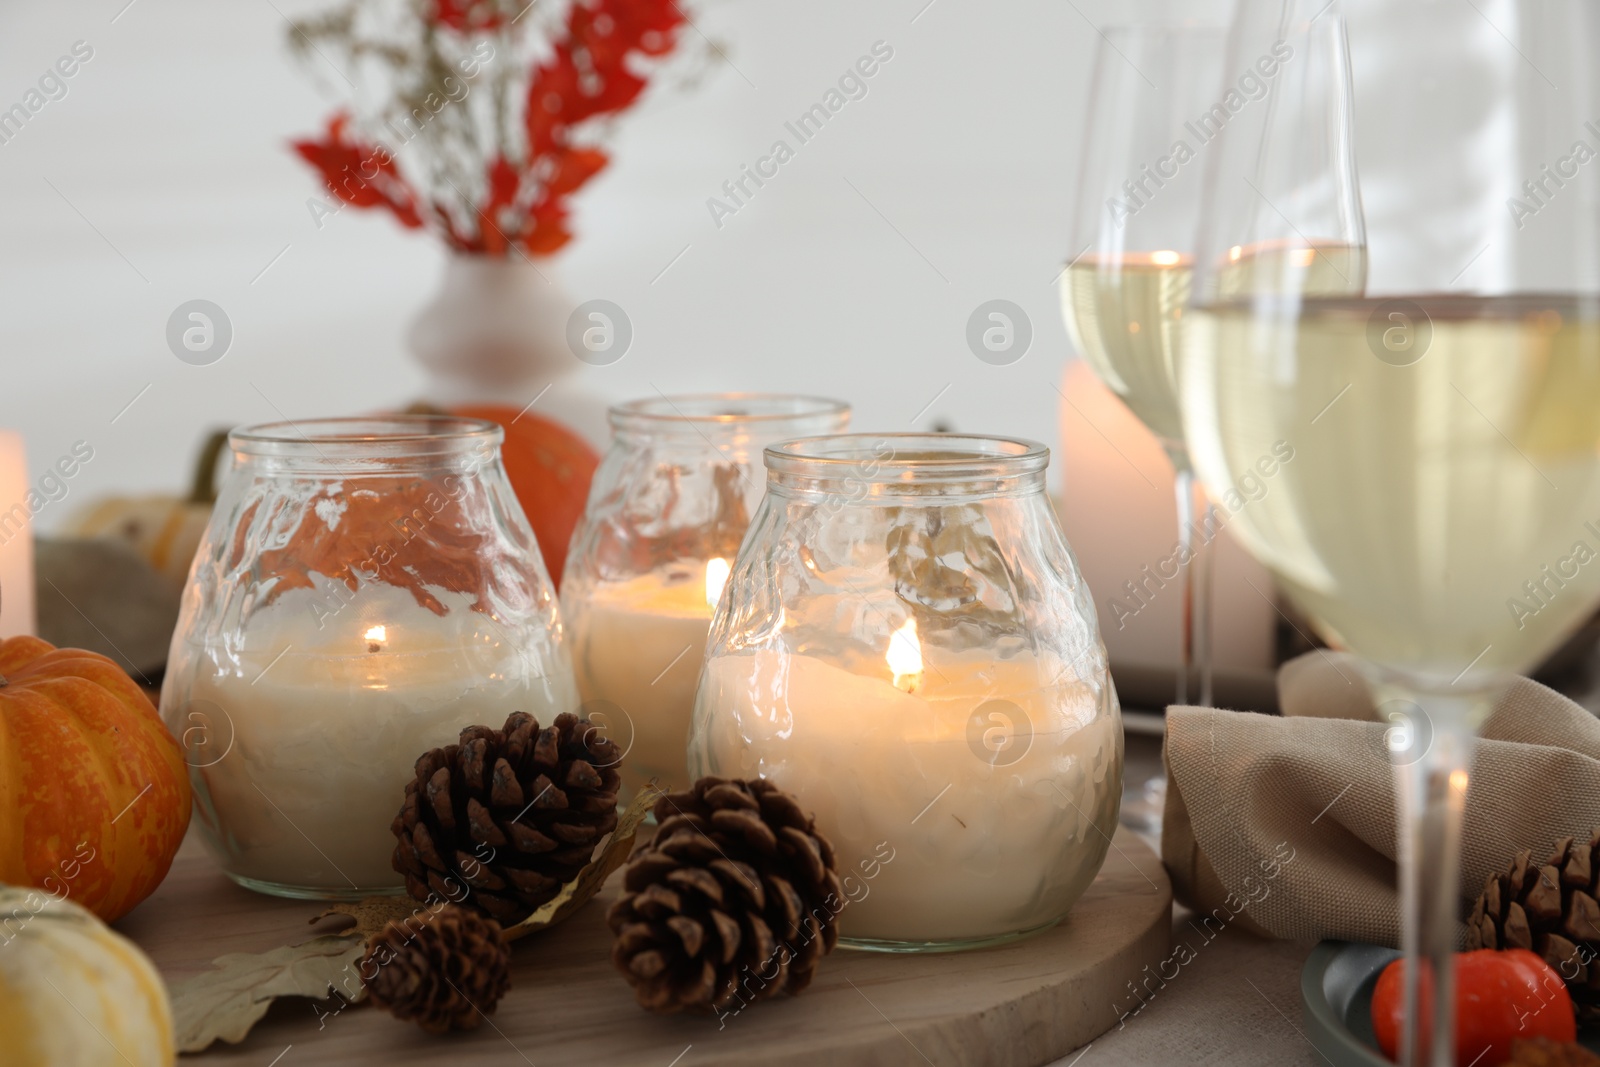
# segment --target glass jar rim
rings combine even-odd
[[[322,418],[252,424],[229,432],[230,447],[244,455],[318,460],[429,457],[456,455],[474,448],[499,446],[505,434],[500,426],[490,421],[447,415],[423,414],[386,415]]]
[[[768,447],[764,452],[766,468],[773,474],[823,480],[851,478],[881,483],[966,481],[989,478],[1010,479],[1043,471],[1049,465],[1049,447],[1033,440],[996,435],[896,432],[838,434],[786,440]]]
[[[799,394],[745,392],[664,395],[629,401],[610,406],[607,419],[615,431],[661,432],[679,423],[692,432],[725,431],[758,426],[767,431],[781,428],[786,422],[799,424],[818,419],[842,420],[850,414],[850,404],[829,398]]]

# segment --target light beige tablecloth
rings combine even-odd
[[[1188,911],[1179,907],[1174,923],[1173,945],[1187,937],[1196,957],[1139,1012],[1086,1047],[1074,1051],[1048,1067],[1295,1067],[1328,1067],[1304,1035],[1299,985],[1301,968],[1315,943],[1264,939],[1237,928],[1224,930],[1208,942],[1191,925]]]

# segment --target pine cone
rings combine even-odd
[[[808,985],[820,960],[837,943],[837,915],[844,902],[831,845],[792,797],[766,781],[733,781],[706,776],[685,792],[662,796],[653,810],[660,826],[652,840],[634,853],[624,875],[624,893],[609,910],[608,921],[616,936],[612,956],[643,1007],[656,1012],[716,1013],[782,992],[798,993]]]
[[[1548,862],[1542,866],[1531,863],[1531,853],[1525,850],[1514,859],[1506,872],[1490,876],[1467,921],[1467,949],[1524,947],[1542,956],[1565,980],[1581,1019],[1588,1021],[1600,1020],[1600,904],[1594,859],[1600,854],[1600,830],[1586,843],[1575,843],[1573,838],[1561,838]]]
[[[1505,1067],[1600,1067],[1600,1057],[1575,1043],[1560,1043],[1541,1037],[1532,1039],[1518,1039],[1511,1042],[1511,1058],[1505,1061]]]
[[[588,720],[561,713],[547,729],[526,713],[515,712],[499,731],[480,725],[462,730],[459,744],[429,751],[417,760],[414,780],[406,784],[404,803],[391,828],[398,840],[391,865],[405,876],[408,892],[419,901],[435,897],[469,907],[508,926],[521,921],[549,900],[589,862],[595,843],[616,827],[620,753]]]
[[[426,1031],[437,1033],[478,1027],[485,1013],[491,1013],[509,986],[510,951],[498,923],[454,905],[447,905],[415,927],[412,920],[391,922],[372,939],[359,970],[372,1001],[401,1020],[414,1020]]]

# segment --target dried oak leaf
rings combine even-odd
[[[648,786],[638,792],[620,817],[615,830],[597,846],[597,852],[575,878],[565,884],[556,896],[523,921],[504,930],[504,937],[509,941],[555,926],[569,917],[597,893],[611,874],[625,864],[631,853],[638,829],[664,791],[653,786]]]
[[[308,922],[314,924],[330,919],[346,919],[351,921],[338,923],[332,933],[343,935],[358,935],[365,940],[386,928],[390,921],[404,921],[438,910],[419,903],[407,896],[373,896],[354,902],[335,903]]]
[[[185,1053],[200,1052],[218,1040],[233,1043],[241,1041],[279,996],[300,996],[321,999],[336,991],[352,1002],[364,996],[357,969],[366,949],[365,938],[346,936],[319,937],[299,945],[282,947],[263,954],[232,953],[214,959],[215,968],[171,987],[177,1051]]]

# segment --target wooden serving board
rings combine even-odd
[[[179,1066],[228,1063],[304,1067],[358,1064],[406,1064],[684,1067],[930,1065],[937,1067],[1039,1067],[1096,1038],[1118,1021],[1114,1003],[1126,1000],[1127,984],[1167,955],[1171,920],[1171,886],[1158,859],[1138,837],[1120,828],[1100,876],[1063,923],[1048,932],[1007,946],[952,954],[893,955],[839,950],[826,959],[805,994],[757,1003],[719,1026],[717,1018],[655,1017],[641,1010],[609,960],[611,937],[603,916],[621,878],[566,923],[515,945],[511,990],[486,1025],[468,1033],[434,1037],[363,1004],[321,1019],[311,1000],[281,1000],[240,1046],[215,1045],[204,1054],[182,1058]],[[260,896],[227,881],[191,835],[159,891],[116,926],[148,952],[170,982],[207,970],[213,957],[230,952],[260,952],[309,938],[308,922],[323,906]]]

